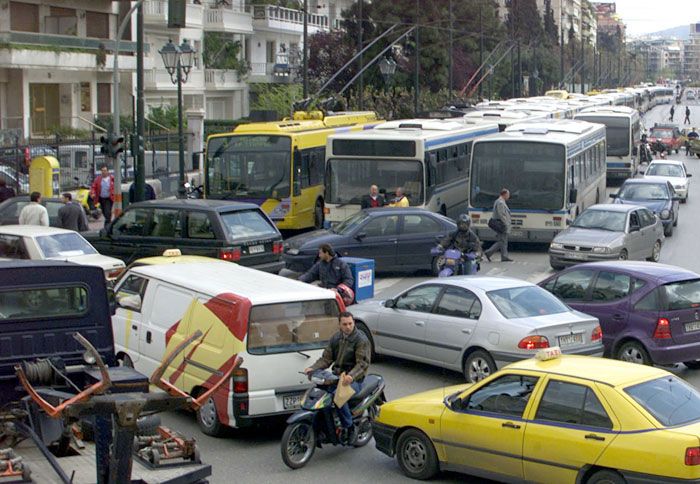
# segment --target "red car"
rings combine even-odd
[[[665,150],[670,153],[673,149],[677,154],[684,144],[684,140],[678,127],[671,124],[655,124],[651,130],[648,139],[651,148],[655,153],[654,146],[656,142],[660,142],[665,146]]]

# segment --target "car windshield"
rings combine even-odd
[[[673,134],[672,130],[660,129],[652,129],[651,132],[650,136],[654,138],[672,138]]]
[[[223,224],[229,240],[235,241],[244,238],[268,238],[275,237],[279,234],[276,229],[264,216],[258,209],[244,210],[220,214]]]
[[[624,232],[626,224],[626,212],[592,209],[588,209],[573,221],[572,227],[591,229],[595,229],[618,232]]]
[[[663,286],[666,294],[667,310],[693,309],[700,308],[700,279],[695,279],[671,283]]]
[[[290,169],[291,141],[289,137],[283,136],[253,135],[236,135],[214,138],[209,141],[207,148],[207,162],[206,177],[207,195],[211,198],[239,199],[256,198],[285,198],[290,196]]]
[[[648,168],[645,175],[650,176],[680,177],[684,177],[684,173],[682,167],[678,165],[673,164],[661,163],[652,163]]]
[[[487,292],[488,297],[494,305],[505,318],[510,319],[541,316],[568,312],[570,310],[553,295],[545,290],[537,286],[525,286],[521,287],[503,289]]]
[[[676,376],[666,376],[661,378],[628,387],[623,390],[664,426],[670,426],[686,424],[700,419],[700,392]]]
[[[667,186],[663,184],[637,184],[629,183],[622,186],[617,197],[628,200],[668,200],[670,197]]]
[[[68,257],[95,254],[98,253],[83,237],[76,233],[62,233],[58,234],[37,237],[36,241],[39,247],[47,259]]]
[[[350,233],[357,227],[365,221],[369,216],[366,212],[358,212],[343,221],[331,230],[335,233],[346,235]]]

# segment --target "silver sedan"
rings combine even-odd
[[[564,353],[584,355],[603,355],[602,335],[597,318],[573,310],[546,291],[531,283],[509,278],[473,276],[463,276],[430,280],[413,287],[391,299],[370,301],[351,307],[358,329],[364,332],[371,341],[373,355],[382,354],[400,357],[462,372],[468,382],[478,381],[490,375],[504,364],[532,357],[539,349],[559,345]]]
[[[663,225],[659,218],[647,208],[629,204],[598,204],[590,207],[574,220],[571,226],[557,235],[550,244],[549,253],[551,267],[556,270],[582,262],[591,262],[609,260],[646,260],[658,262],[662,245],[665,239]]]

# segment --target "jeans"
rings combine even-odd
[[[497,233],[495,243],[487,250],[484,252],[490,256],[498,250],[500,250],[501,255],[501,259],[508,258],[508,232],[502,233]]]
[[[101,210],[104,217],[104,223],[105,227],[110,223],[111,219],[113,202],[109,197],[104,198],[100,197],[99,199],[100,205]]]
[[[348,403],[346,403],[338,409],[338,414],[341,424],[344,428],[348,428],[352,427],[353,421],[351,412]],[[357,394],[361,390],[362,384],[358,382],[353,381],[350,385]],[[331,393],[335,395],[336,388]]]

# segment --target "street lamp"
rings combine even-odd
[[[194,55],[196,52],[185,39],[180,46],[174,45],[171,39],[159,52],[161,54],[164,65],[171,78],[172,82],[177,85],[178,130],[179,179],[178,194],[179,198],[185,198],[185,185],[186,181],[185,174],[184,137],[183,130],[182,107],[182,84],[186,83],[193,64]]]
[[[389,57],[385,57],[378,62],[379,68],[382,76],[384,80],[386,86],[388,87],[395,73],[397,65],[393,58]]]

